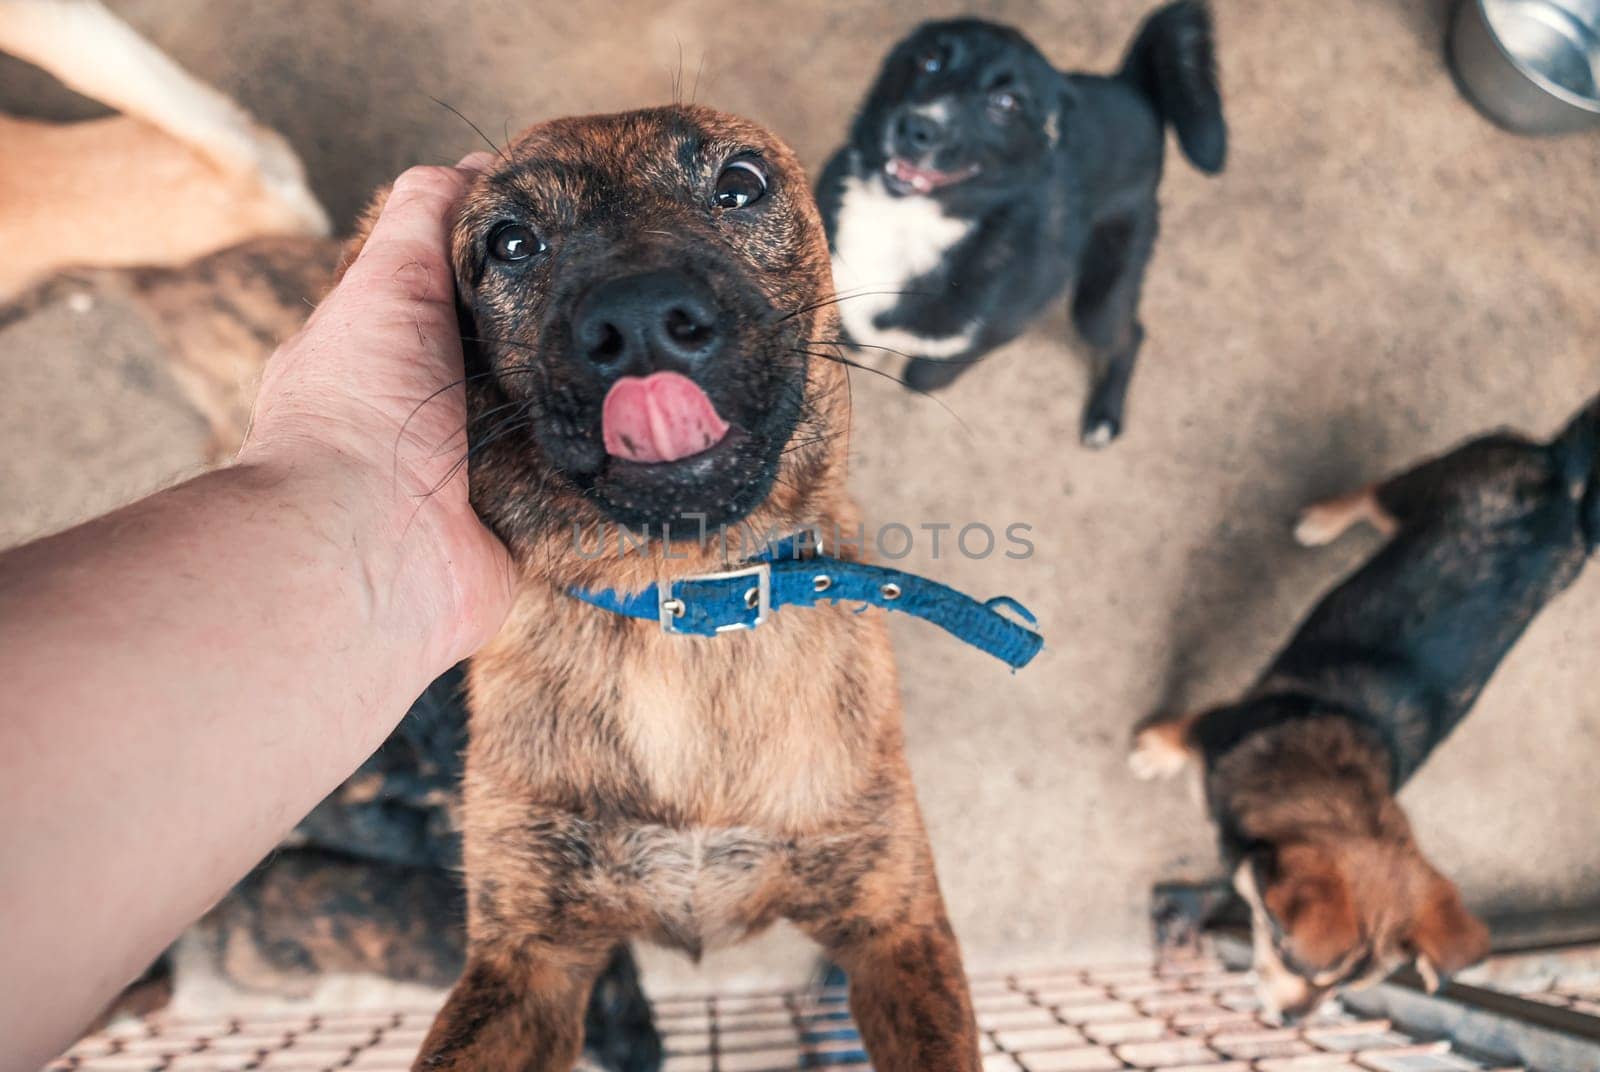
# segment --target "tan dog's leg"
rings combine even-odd
[[[414,1072],[570,1072],[581,1054],[585,1007],[594,981],[606,962],[606,950],[584,955],[569,949],[505,945],[474,949],[465,970],[433,1024],[412,1067]]]
[[[976,1072],[981,1066],[976,1025],[958,944],[946,914],[920,819],[914,819],[920,845],[900,858],[876,858],[869,838],[853,851],[839,852],[829,863],[838,875],[871,868],[855,885],[848,903],[833,904],[830,919],[811,923],[798,919],[849,975],[851,1008],[875,1072]],[[836,882],[824,879],[814,895],[825,901],[837,893]]]
[[[1127,760],[1132,773],[1141,780],[1169,778],[1179,773],[1195,756],[1188,734],[1191,726],[1200,715],[1192,714],[1172,719],[1168,719],[1145,726],[1136,732],[1133,747]]]
[[[975,1021],[956,939],[941,907],[937,917],[893,926],[853,950],[834,950],[834,955],[851,977],[851,1008],[874,1068],[880,1072],[975,1072],[980,1068]]]
[[[159,128],[206,156],[227,172],[255,177],[268,194],[282,204],[290,232],[324,235],[330,230],[327,215],[309,189],[300,160],[282,136],[258,124],[232,100],[194,78],[97,0],[0,0],[0,50],[39,66],[72,89]]]
[[[1369,485],[1354,492],[1312,504],[1302,511],[1294,530],[1295,539],[1302,545],[1309,547],[1323,546],[1336,540],[1357,523],[1365,521],[1387,537],[1397,532],[1398,522],[1383,507],[1377,498],[1377,485]]]

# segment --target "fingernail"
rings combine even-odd
[[[481,151],[476,151],[465,155],[455,166],[459,169],[481,172],[487,171],[494,158],[491,154]]]

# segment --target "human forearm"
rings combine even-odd
[[[401,175],[343,280],[267,364],[240,464],[0,558],[0,1037],[0,1072],[32,1072],[377,746],[429,680],[490,638],[510,606],[510,560],[469,506],[466,483],[464,370],[445,235],[449,214],[470,173],[454,168],[415,168]]]
[[[376,747],[427,681],[461,655],[457,631],[439,627],[441,616],[459,615],[433,531],[405,500],[383,504],[383,488],[368,488],[321,459],[300,456],[213,473],[95,522],[0,558],[0,815],[0,943],[10,964],[0,976],[0,1018],[27,1016],[28,1031],[0,1028],[0,1037],[64,1040],[280,839],[290,826]],[[49,1053],[10,1053],[0,1067],[37,1067]]]

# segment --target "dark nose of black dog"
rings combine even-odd
[[[718,352],[722,344],[716,301],[709,288],[683,273],[671,269],[618,277],[595,286],[578,302],[573,325],[576,352],[610,377],[664,370],[690,372]]]
[[[946,132],[944,125],[938,120],[925,112],[909,110],[901,113],[896,120],[894,134],[895,148],[899,154],[907,156],[923,156],[939,148],[945,140]]]

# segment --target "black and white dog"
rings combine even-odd
[[[910,356],[907,385],[925,391],[946,385],[988,352],[1017,336],[1048,303],[1071,285],[1074,322],[1101,366],[1081,426],[1085,444],[1104,446],[1121,432],[1125,394],[1143,334],[1136,312],[1141,283],[1156,235],[1165,125],[1173,125],[1187,159],[1207,174],[1222,170],[1227,134],[1216,80],[1210,13],[1203,0],[1179,0],[1155,13],[1138,33],[1119,72],[1110,77],[1058,72],[1020,32],[975,18],[925,23],[892,50],[855,121],[848,144],[828,162],[817,195],[828,230],[846,341]]]

